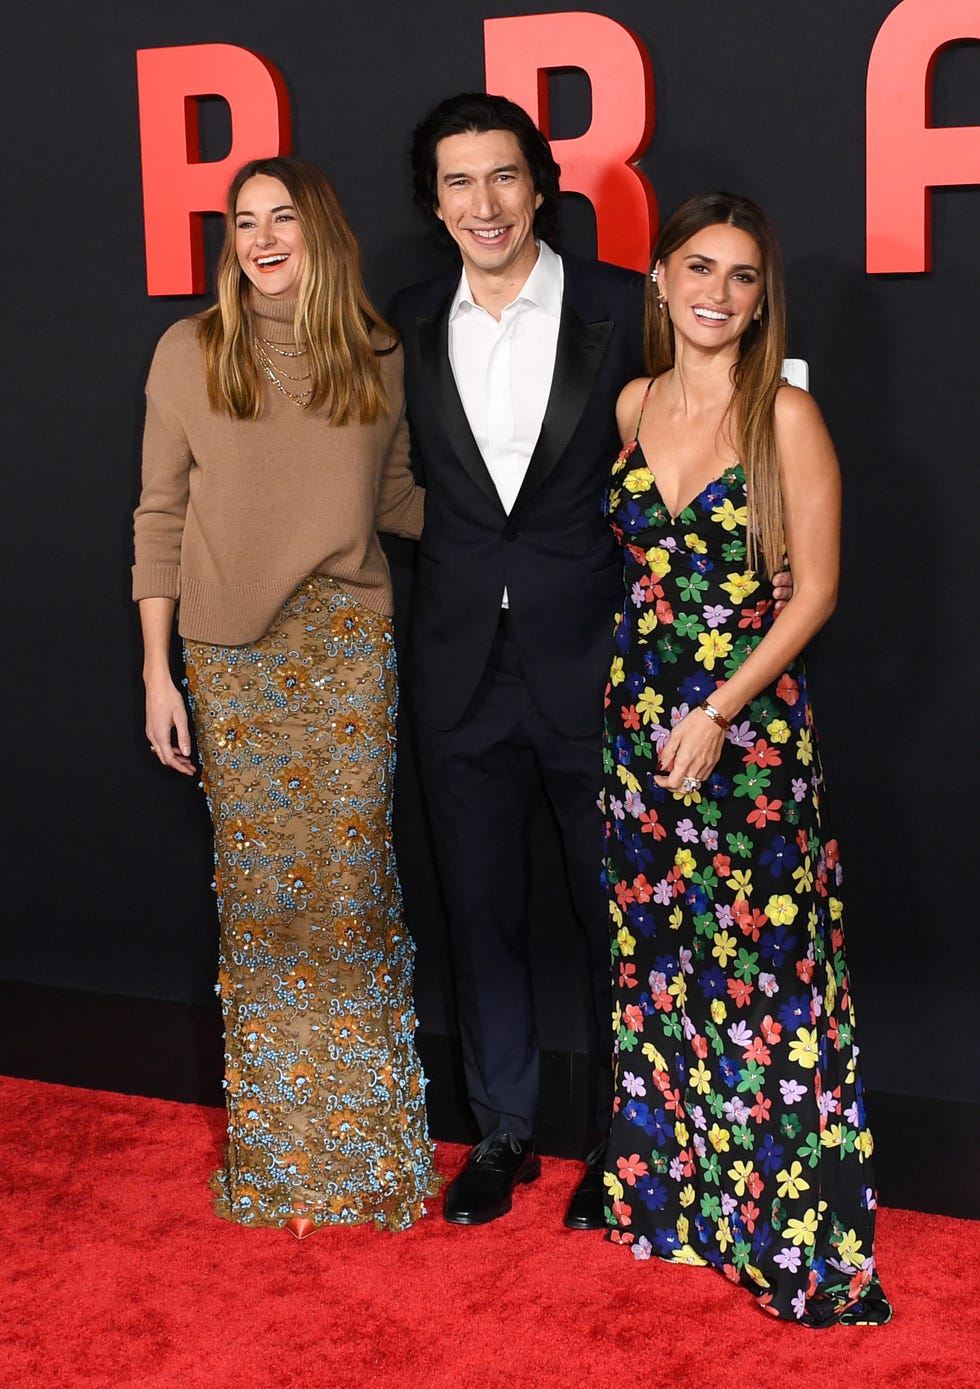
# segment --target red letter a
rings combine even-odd
[[[138,50],[137,60],[148,294],[153,295],[193,294],[205,291],[201,213],[223,210],[226,192],[234,171],[247,160],[289,151],[290,128],[288,97],[281,76],[267,60],[242,48],[221,44]],[[197,125],[197,97],[217,94],[231,106],[232,144],[226,159],[201,163]]]
[[[958,40],[980,38],[980,2],[973,0],[903,0],[889,15],[880,29],[869,62],[867,85],[867,269],[869,273],[922,272],[930,269],[930,187],[980,183],[980,127],[934,127],[929,125],[931,88],[936,58],[942,48]]]

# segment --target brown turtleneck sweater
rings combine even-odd
[[[389,616],[392,610],[390,575],[376,530],[417,538],[422,528],[423,491],[415,485],[408,467],[408,432],[405,420],[401,348],[379,360],[392,411],[373,425],[333,426],[325,410],[310,412],[264,381],[263,412],[257,420],[240,420],[212,411],[208,403],[203,360],[195,318],[175,323],[160,339],[149,373],[143,452],[143,489],[135,517],[134,599],[162,596],[179,600],[178,626],[181,636],[224,646],[254,642],[267,630],[283,602],[304,578],[315,572],[331,576],[365,606]],[[294,305],[252,293],[257,335],[292,350]],[[298,375],[303,362],[269,353],[286,389],[301,389],[282,374]]]

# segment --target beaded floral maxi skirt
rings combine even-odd
[[[264,638],[240,648],[185,642],[187,681],[215,838],[215,879],[220,923],[219,992],[224,1018],[228,1146],[225,1165],[212,1179],[217,1214],[247,1226],[281,1226],[298,1213],[318,1225],[368,1222],[404,1229],[424,1213],[424,1199],[436,1189],[424,1109],[424,1079],[415,1051],[412,994],[413,944],[405,929],[390,830],[397,671],[390,622],[359,604],[330,578],[314,575],[297,588]]]

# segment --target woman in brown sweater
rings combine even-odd
[[[147,385],[142,496],[135,517],[134,589],[143,628],[147,737],[159,762],[189,776],[195,772],[185,703],[170,674],[169,645],[175,610],[184,647],[187,689],[214,831],[229,1142],[225,1165],[213,1178],[217,1213],[245,1225],[285,1227],[300,1238],[324,1224],[370,1221],[401,1229],[420,1216],[435,1185],[424,1113],[424,1081],[413,1045],[412,944],[405,931],[390,832],[396,686],[390,578],[376,529],[418,537],[424,500],[409,471],[400,346],[369,303],[360,276],[358,246],[326,178],[302,161],[278,157],[243,166],[231,183],[215,306],[168,329],[157,347]]]

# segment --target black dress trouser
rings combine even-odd
[[[529,819],[538,782],[542,780],[561,832],[570,895],[586,939],[598,1076],[594,1121],[596,1140],[608,1132],[612,1097],[609,911],[601,884],[602,820],[596,801],[601,782],[601,735],[575,739],[558,732],[539,711],[526,687],[505,611],[480,685],[463,718],[450,731],[426,727],[422,710],[416,722],[417,755],[450,928],[468,1098],[483,1135],[506,1131],[523,1140],[534,1136],[539,1096],[539,1064],[528,951]]]

